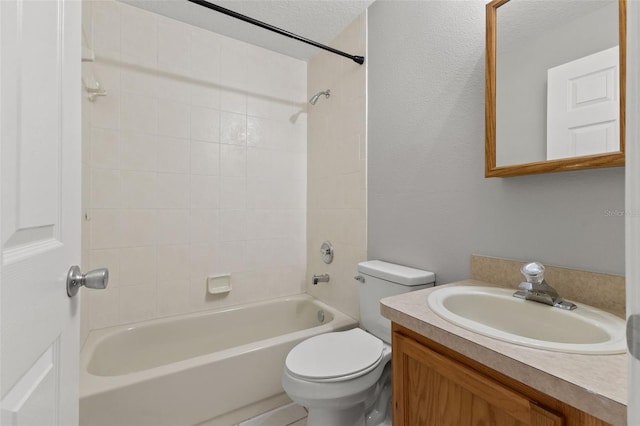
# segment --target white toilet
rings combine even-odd
[[[292,400],[308,409],[307,426],[367,426],[390,425],[391,409],[391,323],[380,315],[379,300],[385,297],[433,286],[436,276],[430,272],[379,261],[366,261],[358,264],[358,272],[360,308],[360,328],[315,336],[300,343],[291,350],[286,359],[282,382],[285,391]]]

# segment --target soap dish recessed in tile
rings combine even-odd
[[[207,292],[210,294],[221,294],[230,292],[232,288],[231,283],[231,274],[221,274],[207,277]]]

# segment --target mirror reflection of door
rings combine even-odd
[[[618,83],[619,67],[619,59],[618,46],[548,69],[547,102],[547,160],[614,152],[619,151],[619,87]]]
[[[550,126],[556,126],[553,120],[547,121],[549,114],[555,114],[547,110],[548,102],[552,100],[547,98],[548,88],[547,75],[549,70],[611,48],[618,45],[618,0],[564,0],[560,1],[512,0],[498,8],[497,16],[496,77],[496,166],[505,166],[544,161],[554,158],[589,155],[595,150],[588,145],[600,145],[603,141],[593,142],[599,131],[601,139],[607,138],[606,147],[599,153],[619,151],[619,122],[615,134],[601,128],[596,132],[576,131],[571,137],[581,141],[574,153],[547,153],[547,137]],[[578,96],[599,96],[588,92],[602,90],[602,85],[598,87],[586,85],[584,79],[580,84]],[[572,78],[590,74],[577,72]],[[599,78],[594,78],[590,83],[597,83]],[[562,120],[574,120],[570,117]]]

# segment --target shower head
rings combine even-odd
[[[315,105],[320,96],[324,95],[327,98],[331,97],[330,96],[330,91],[328,88],[327,90],[319,92],[312,96],[309,102],[311,105]]]

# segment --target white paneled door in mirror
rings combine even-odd
[[[547,119],[546,160],[592,155],[619,151],[620,107],[618,78],[619,74],[619,48],[616,46],[549,69],[547,73]]]
[[[79,298],[68,298],[65,287],[67,271],[80,260],[80,37],[81,3],[77,0],[1,0],[0,5],[0,168],[1,179],[0,224],[0,383],[1,424],[6,425],[77,425],[79,333]]]

